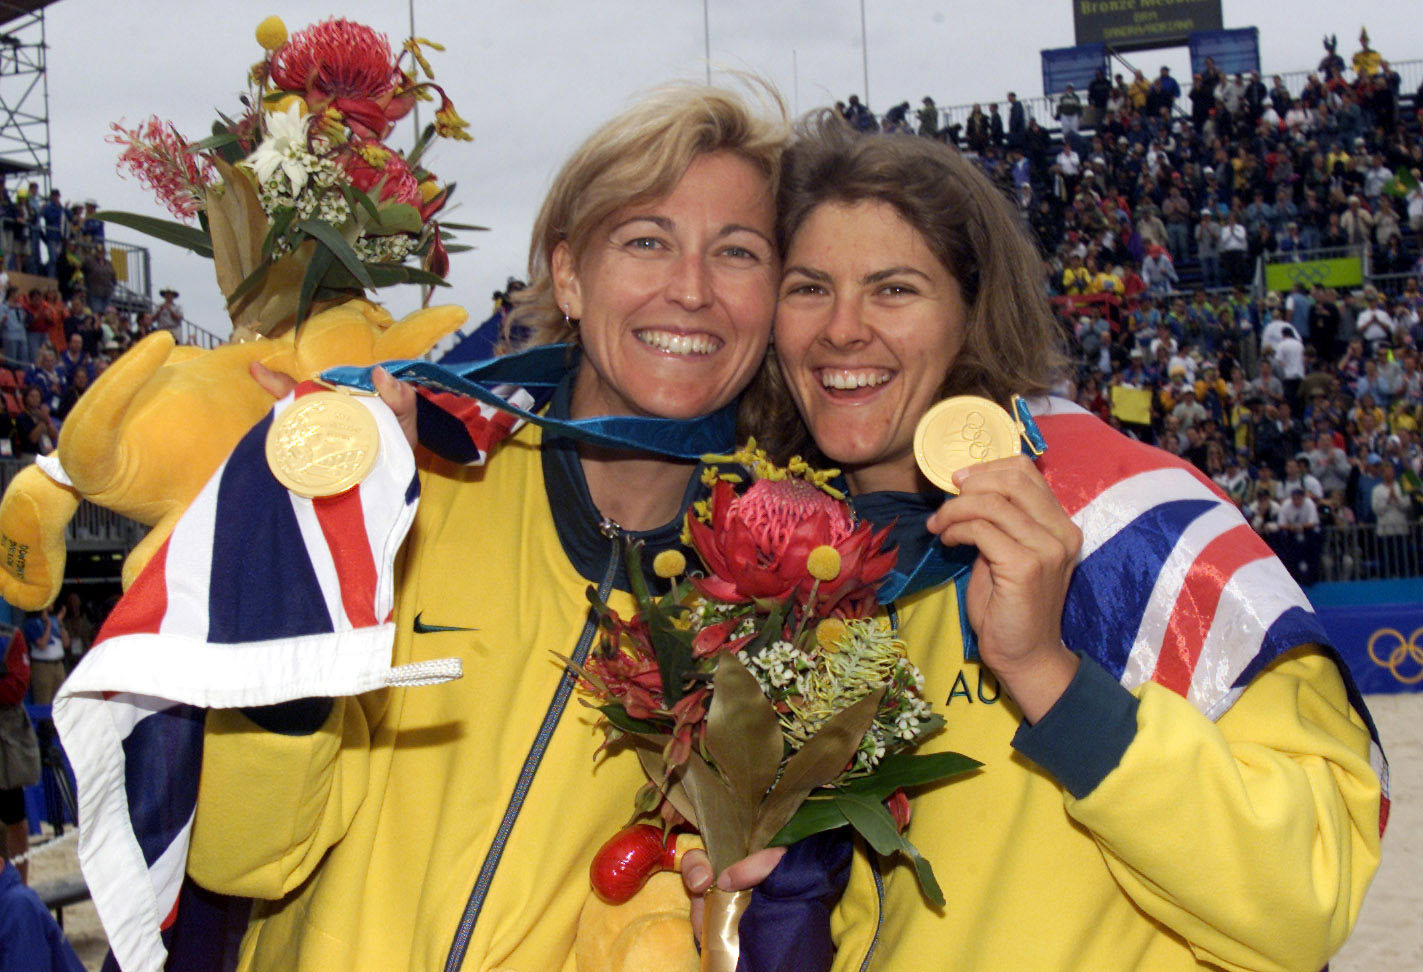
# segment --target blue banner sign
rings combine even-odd
[[[1206,58],[1213,59],[1218,70],[1227,75],[1244,74],[1260,70],[1258,29],[1254,27],[1236,29],[1196,31],[1190,34],[1188,43],[1192,74],[1202,72]]]
[[[1044,95],[1057,95],[1065,91],[1068,83],[1072,84],[1083,100],[1085,108],[1085,89],[1094,78],[1096,71],[1101,70],[1106,73],[1108,65],[1106,47],[1101,42],[1065,48],[1041,50]]]

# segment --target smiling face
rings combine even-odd
[[[774,243],[774,206],[766,179],[753,165],[733,153],[722,151],[696,157],[668,197],[621,208],[596,228],[582,254],[576,258],[566,243],[554,250],[552,261],[557,302],[578,324],[584,360],[573,389],[572,416],[635,415],[687,418],[712,412],[733,400],[745,388],[765,354],[774,307],[778,266]]]
[[[803,221],[786,254],[774,335],[779,364],[791,394],[821,452],[843,468],[855,493],[883,489],[916,490],[920,483],[913,454],[913,436],[918,419],[938,398],[950,368],[963,345],[968,313],[959,284],[929,247],[923,236],[887,202],[865,201],[849,204],[833,202],[820,205]]]

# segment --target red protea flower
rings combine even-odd
[[[423,205],[418,179],[400,155],[377,141],[360,138],[351,142],[341,156],[341,163],[353,186],[363,192],[369,192],[380,184],[379,201],[391,201],[407,204],[419,209]]]
[[[315,113],[329,105],[339,111],[357,134],[379,138],[385,136],[395,121],[409,111],[413,101],[398,91],[407,76],[399,69],[387,37],[368,27],[342,18],[334,18],[301,29],[272,55],[269,67],[270,80],[282,90],[302,92]]]
[[[803,479],[758,480],[739,497],[731,483],[721,480],[712,489],[710,526],[693,519],[688,520],[693,545],[711,574],[705,578],[693,578],[694,586],[707,598],[737,604],[757,598],[778,599],[793,595],[805,600],[816,583],[806,566],[811,551],[821,546],[833,547],[841,557],[841,568],[834,580],[820,581],[812,611],[821,614],[834,610],[845,597],[866,591],[892,568],[895,554],[882,550],[889,529],[874,533],[867,523],[856,527],[848,506]]]

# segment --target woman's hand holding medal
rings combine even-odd
[[[1072,522],[1029,456],[1013,455],[968,464],[949,474],[960,495],[945,502],[925,525],[947,545],[973,544],[980,551],[967,590],[968,620],[977,635],[980,658],[1018,704],[1029,723],[1035,723],[1052,707],[1074,676],[1079,660],[1061,641],[1061,615],[1076,558],[1081,546],[1081,530]]]

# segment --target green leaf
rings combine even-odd
[[[877,853],[885,857],[901,851],[911,861],[922,891],[936,907],[943,907],[945,900],[929,863],[918,851],[914,845],[900,834],[892,816],[881,801],[868,797],[840,792],[832,800],[849,822],[866,840]]]
[[[634,541],[628,545],[627,562],[629,583],[639,612],[647,625],[649,638],[656,656],[662,687],[663,705],[669,709],[685,694],[684,685],[693,666],[692,632],[680,629],[675,625],[671,616],[659,607],[650,594],[642,568],[642,542]]]
[[[236,135],[229,131],[218,132],[194,144],[193,148],[199,151],[211,151],[227,145],[236,143],[238,139]]]
[[[416,168],[421,157],[431,143],[435,132],[435,125],[427,124],[417,138],[414,144],[405,156],[406,163],[412,170]]]
[[[751,842],[758,849],[765,846],[796,812],[812,790],[833,782],[843,772],[873,721],[885,690],[880,688],[858,702],[835,714],[787,761],[780,779],[761,806]]]
[[[727,652],[719,658],[714,677],[712,697],[707,716],[704,743],[716,766],[739,796],[750,805],[757,806],[775,781],[784,749],[784,743],[776,711],[763,693],[757,681],[734,654]]]
[[[773,602],[769,613],[758,634],[744,648],[749,657],[756,657],[774,639],[779,639],[782,633],[784,616],[784,605],[779,602]]]
[[[471,251],[475,249],[474,246],[466,244],[446,244],[445,248],[447,253],[452,254]]]
[[[837,792],[831,799],[850,824],[860,833],[877,853],[883,856],[891,856],[900,849],[899,835],[894,819],[882,801],[859,795]]]
[[[265,280],[272,265],[268,258],[257,265],[257,266],[234,290],[231,294],[227,295],[227,306],[231,307],[250,291],[259,285]]]
[[[666,736],[668,727],[664,725],[645,720],[637,719],[629,716],[623,706],[616,704],[609,704],[594,707],[599,711],[616,727],[626,732],[642,735],[657,735]]]
[[[377,288],[399,284],[420,284],[428,286],[450,286],[449,282],[421,268],[396,264],[382,264],[368,262],[364,264]]]
[[[442,229],[450,229],[460,231],[488,231],[489,227],[479,225],[462,223],[439,220],[439,224]]]
[[[669,779],[669,769],[663,756],[663,748],[671,736],[660,737],[661,743],[649,737],[634,736],[628,741],[634,750],[647,777],[661,788],[669,803],[696,828],[701,829],[696,810],[679,778]]]
[[[213,256],[211,237],[203,231],[175,221],[120,211],[102,210],[95,214],[96,218],[132,229],[158,239],[184,248],[208,258]]]
[[[363,263],[349,243],[330,224],[317,220],[305,220],[296,224],[295,229],[308,235],[329,250],[342,265],[363,287],[374,289],[375,285]]]
[[[298,305],[296,319],[299,324],[305,321],[308,315],[312,299],[319,284],[335,261],[335,256],[328,248],[318,247],[314,249],[302,281],[298,296]]]
[[[270,227],[262,245],[262,256],[264,260],[272,259],[277,241],[287,234],[295,217],[296,213],[294,208],[287,207],[278,212],[272,219]]]
[[[848,821],[831,798],[810,797],[801,806],[783,828],[772,837],[768,846],[787,846],[812,835],[847,825]]]
[[[353,211],[358,207],[364,210],[372,220],[377,222],[381,219],[378,207],[368,194],[357,189],[348,183],[339,183],[340,190]]]
[[[753,847],[748,841],[754,807],[743,800],[717,772],[696,753],[692,752],[682,771],[681,782],[697,812],[699,826],[714,872],[719,874],[729,866],[745,857],[753,850],[760,850],[760,846]]]
[[[423,222],[417,209],[409,204],[401,203],[387,203],[379,207],[374,222],[366,228],[367,235],[392,235],[398,233],[419,234],[423,228]]]
[[[907,789],[939,781],[971,771],[981,766],[981,762],[955,752],[944,752],[931,754],[893,754],[885,756],[871,775],[853,780],[840,786],[839,791],[884,800],[897,789]]]
[[[203,141],[216,141],[211,151],[229,165],[234,165],[246,156],[235,134],[237,123],[231,119],[219,112],[220,121],[214,121],[211,128],[212,135]],[[231,141],[220,141],[225,136],[231,137]]]

